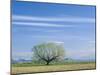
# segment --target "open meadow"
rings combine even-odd
[[[16,74],[25,73],[34,73],[45,72],[49,72],[62,71],[68,71],[81,70],[91,70],[96,68],[95,63],[93,62],[89,63],[72,63],[66,64],[62,65],[64,64],[58,65],[52,65],[46,66],[48,65],[34,66],[20,66],[22,67],[18,66],[12,66],[12,74]]]

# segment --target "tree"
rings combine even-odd
[[[65,54],[63,46],[61,44],[53,43],[44,43],[42,44],[41,44],[34,46],[32,50],[33,50],[33,56],[35,59],[44,61],[46,64],[47,65],[51,64],[49,63],[55,60],[59,60],[63,58],[64,56],[64,52]]]

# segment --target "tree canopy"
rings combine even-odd
[[[44,61],[46,64],[47,65],[51,64],[49,63],[55,60],[59,60],[63,58],[65,54],[64,50],[65,52],[63,45],[55,43],[44,43],[34,46],[32,50],[33,50],[33,56],[35,59]]]

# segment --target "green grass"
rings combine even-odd
[[[45,66],[45,63],[36,63],[32,62],[34,63],[22,63],[12,64],[13,67],[23,67],[36,66]],[[83,64],[94,63],[96,62],[74,62],[76,61],[72,62],[74,61],[70,62],[66,62],[62,61],[64,62],[54,62],[49,64],[52,65],[60,65],[73,64],[81,64],[79,63]]]
[[[87,69],[85,70],[90,69],[95,69],[96,68],[95,63],[96,62],[83,62],[75,63],[71,62],[73,63],[59,64],[51,64],[48,66],[49,65],[44,65],[42,64],[38,65],[30,63],[31,64],[27,63],[29,64],[25,63],[27,64],[23,63],[25,64],[18,64],[12,65],[12,74],[26,73],[30,73],[43,72],[47,72],[60,71],[64,71],[77,70],[82,70]]]

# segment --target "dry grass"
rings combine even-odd
[[[81,63],[83,64],[79,63],[81,64],[73,64],[59,65],[55,65],[43,66],[39,66],[25,67],[12,67],[12,74],[26,73],[30,73],[43,72],[49,72],[60,71],[64,71],[77,70],[83,70],[87,69],[85,70],[90,69],[95,69],[96,68],[95,63]]]

